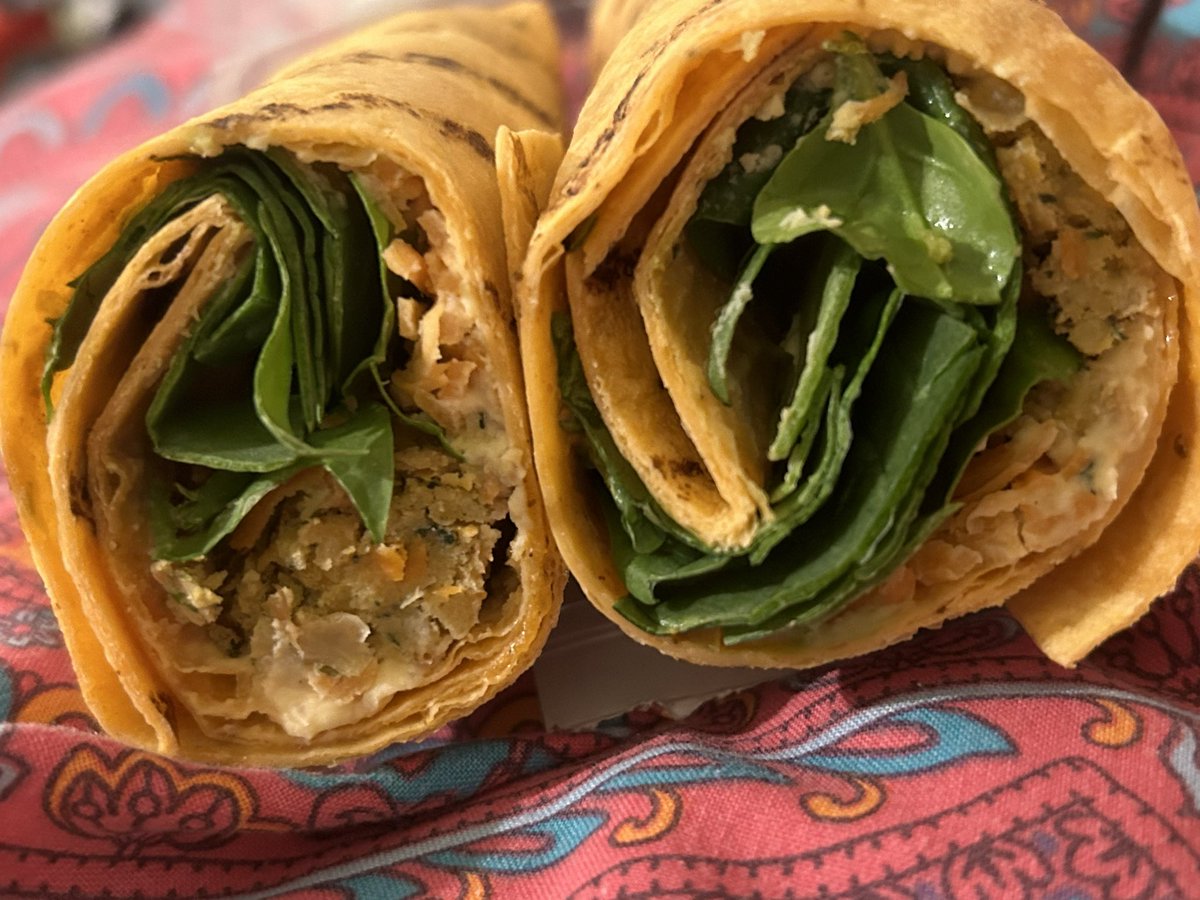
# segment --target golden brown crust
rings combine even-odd
[[[556,616],[564,575],[550,538],[533,469],[519,362],[511,321],[511,287],[497,181],[495,141],[498,127],[558,131],[562,105],[556,80],[556,37],[548,9],[528,1],[499,9],[465,9],[401,15],[303,58],[246,98],[185,124],[120,157],[82,188],[53,221],[33,254],[10,308],[0,352],[5,392],[2,416],[3,449],[20,515],[73,656],[86,699],[104,728],[127,742],[182,756],[231,763],[312,765],[365,753],[394,741],[414,738],[475,708],[523,671],[535,658]],[[389,704],[376,716],[305,743],[270,728],[218,735],[173,698],[121,600],[105,549],[87,518],[87,499],[59,463],[80,459],[80,440],[96,417],[100,395],[82,387],[83,403],[73,405],[74,423],[56,423],[56,449],[49,451],[39,383],[50,331],[44,323],[62,314],[71,294],[66,284],[114,243],[126,218],[188,168],[168,159],[184,154],[210,155],[239,142],[253,147],[284,146],[303,158],[384,157],[419,177],[444,220],[462,265],[461,279],[472,298],[510,440],[525,461],[509,509],[521,532],[513,564],[522,579],[519,619],[502,641],[481,641],[450,674]]]
[[[561,243],[584,222],[593,223],[580,255],[584,274],[594,271],[706,127],[753,72],[770,65],[777,47],[804,40],[814,43],[849,27],[867,36],[868,42],[895,51],[941,47],[951,73],[986,72],[1005,80],[1025,96],[1025,112],[1078,175],[1118,210],[1143,248],[1180,287],[1178,302],[1179,379],[1145,483],[1100,542],[1012,600],[1012,607],[1046,651],[1061,662],[1072,663],[1102,637],[1136,619],[1194,555],[1200,542],[1200,508],[1180,498],[1196,496],[1200,465],[1193,450],[1200,358],[1194,328],[1200,309],[1200,215],[1178,150],[1159,117],[1100,56],[1075,37],[1053,12],[1029,0],[977,0],[965,5],[929,0],[817,0],[803,4],[786,0],[669,0],[657,3],[600,0],[594,14],[595,55],[608,61],[584,107],[526,264],[522,338],[539,469],[549,497],[550,522],[568,564],[595,605],[634,639],[700,663],[798,667],[869,651],[979,606],[1001,602],[1033,578],[1026,569],[972,588],[958,597],[919,601],[910,614],[851,608],[835,629],[808,647],[786,637],[730,650],[709,633],[659,638],[638,630],[611,608],[625,592],[599,525],[585,514],[588,489],[557,422],[559,398],[552,384],[531,374],[554,366],[548,317],[563,306]],[[1084,606],[1096,625],[1080,627]]]

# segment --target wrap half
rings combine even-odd
[[[1178,151],[1155,111],[1048,9],[1031,1],[666,0],[601,2],[594,13],[594,58],[606,61],[583,111],[524,267],[520,334],[538,466],[558,547],[592,603],[636,639],[693,662],[804,667],[873,650],[972,610],[1008,602],[1048,655],[1068,665],[1143,613],[1200,548],[1200,461],[1194,448],[1200,347],[1192,330],[1200,297],[1200,216]]]
[[[303,765],[330,762],[418,736],[471,711],[517,677],[536,657],[556,617],[565,575],[552,546],[534,473],[515,331],[499,178],[522,131],[557,133],[560,123],[555,29],[542,4],[521,3],[495,9],[459,8],[400,15],[306,57],[245,98],[157,138],[116,160],[82,188],[51,224],[35,251],[8,312],[2,347],[3,449],[22,520],[66,638],[85,698],[102,727],[122,740],[169,754],[221,762]],[[552,169],[558,160],[546,152],[536,162]]]

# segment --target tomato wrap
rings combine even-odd
[[[558,547],[592,603],[635,639],[697,663],[806,667],[877,649],[972,610],[1007,603],[1050,656],[1067,665],[1143,613],[1200,547],[1196,442],[1197,305],[1200,216],[1178,149],[1155,111],[1045,6],[1025,0],[915,2],[620,2],[599,2],[593,21],[593,57],[601,66],[527,257],[520,290],[522,345],[539,473]]]
[[[183,757],[233,763],[292,765],[328,763],[422,735],[476,708],[531,665],[556,617],[565,576],[552,545],[534,473],[513,316],[510,272],[533,213],[501,209],[502,185],[554,171],[561,113],[553,18],[539,3],[492,8],[463,7],[400,15],[303,57],[243,99],[169,131],[114,161],[84,186],[44,232],[12,301],[3,336],[3,449],[19,511],[90,707],[104,729],[132,744]],[[524,140],[542,151],[520,155]]]

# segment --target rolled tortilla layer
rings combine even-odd
[[[519,298],[522,348],[539,473],[558,547],[592,603],[636,639],[697,663],[803,667],[870,651],[976,609],[1007,602],[1051,658],[1069,665],[1142,614],[1200,548],[1195,427],[1200,350],[1192,332],[1200,289],[1200,215],[1177,148],[1153,109],[1048,9],[1026,0],[987,0],[950,6],[932,2],[609,2],[595,8],[592,57],[606,61],[583,111],[526,261]]]
[[[334,761],[422,735],[478,707],[532,664],[555,620],[565,575],[550,538],[534,470],[513,319],[508,256],[521,251],[531,225],[501,206],[501,177],[525,131],[544,149],[532,165],[553,170],[561,106],[553,19],[540,3],[491,9],[461,8],[399,15],[307,56],[243,99],[175,129],[119,158],[83,187],[51,224],[37,247],[10,307],[3,337],[3,450],[21,515],[90,707],[105,730],[131,743],[173,755],[230,763],[308,765]]]

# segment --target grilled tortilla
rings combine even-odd
[[[697,663],[804,667],[874,650],[973,610],[1007,602],[1050,657],[1069,665],[1142,614],[1200,548],[1195,384],[1200,358],[1194,327],[1200,295],[1200,217],[1178,150],[1152,108],[1049,10],[1028,0],[743,2],[599,2],[594,15],[593,58],[603,63],[525,261],[520,298],[522,348],[539,473],[558,547],[592,603],[635,639]]]
[[[3,337],[3,451],[22,520],[63,630],[88,704],[105,730],[130,743],[173,755],[230,763],[306,765],[335,761],[419,736],[473,710],[532,663],[556,617],[565,575],[551,544],[533,466],[513,320],[508,256],[520,253],[531,224],[518,208],[502,221],[500,180],[524,138],[546,149],[530,164],[553,171],[560,112],[554,22],[543,5],[521,3],[497,9],[460,8],[400,15],[293,63],[255,93],[158,137],[116,160],[82,188],[42,237],[13,299]]]

